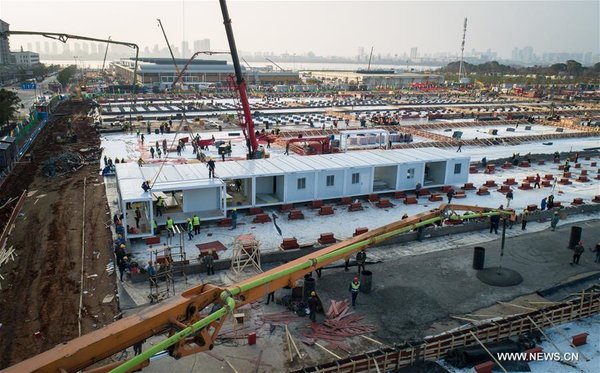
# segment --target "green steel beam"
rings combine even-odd
[[[350,253],[360,248],[376,244],[396,235],[408,232],[417,228],[431,224],[444,219],[440,216],[429,219],[366,239],[361,240],[349,245],[319,256],[315,258],[309,258],[304,262],[239,286],[229,288],[221,293],[221,299],[225,306],[206,317],[193,324],[124,363],[110,372],[113,373],[125,373],[130,371],[150,358],[154,355],[167,349],[178,342],[191,335],[234,310],[236,305],[235,301],[233,297],[250,290],[299,271],[305,270],[311,267],[319,268],[319,264],[340,256]],[[492,210],[492,211],[480,213],[474,213],[458,216],[460,220],[465,220],[504,214],[509,214],[510,212],[498,210]]]

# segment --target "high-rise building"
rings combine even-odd
[[[49,41],[45,41],[44,44],[44,53],[46,54],[50,54],[50,43]]]
[[[182,41],[181,46],[181,57],[185,58],[191,55],[191,53],[189,49],[189,42],[187,41]]]
[[[203,51],[209,51],[210,49],[210,39],[202,39],[200,40],[195,40],[193,44],[194,50],[194,52]]]
[[[11,58],[9,39],[0,38],[0,65],[6,64],[10,64],[12,61],[12,56]],[[9,24],[1,20],[0,21],[0,32],[9,31]]]
[[[160,54],[160,50],[158,44],[154,44],[152,51],[152,55],[156,57],[158,57]]]
[[[35,44],[36,47],[35,52],[40,53],[42,51],[41,46],[41,42],[37,41]]]
[[[412,47],[410,51],[410,59],[412,60],[416,60],[418,56],[418,47]]]

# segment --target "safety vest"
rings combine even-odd
[[[194,216],[193,219],[193,225],[196,226],[200,225],[200,218],[198,216]]]
[[[358,292],[360,287],[360,282],[354,283],[353,281],[351,284],[351,291],[354,292]]]
[[[193,230],[193,225],[191,221],[188,221],[188,229],[189,231]]]
[[[168,218],[166,222],[168,230],[169,229],[173,229],[174,226],[174,222],[172,218]]]
[[[160,196],[157,200],[157,206],[162,207],[164,204],[164,199],[161,197]]]
[[[152,220],[154,229],[157,229],[158,227],[156,222],[153,218]]]

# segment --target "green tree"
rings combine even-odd
[[[18,110],[18,105],[20,100],[15,92],[3,89],[0,89],[0,124],[8,124],[9,120],[13,119]]]
[[[70,81],[75,75],[76,71],[76,67],[75,65],[71,65],[66,68],[62,70],[58,73],[56,78],[58,82],[62,85],[63,89],[63,91],[65,90],[67,85]]]
[[[569,75],[576,76],[580,75],[582,72],[584,68],[583,68],[582,64],[574,60],[569,60],[567,61],[566,62],[566,69]]]

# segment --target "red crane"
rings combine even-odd
[[[230,18],[225,0],[219,0],[222,13],[229,46],[235,73],[235,81],[232,76],[230,80],[230,85],[238,92],[243,112],[243,117],[240,115],[240,125],[243,129],[244,136],[245,136],[249,153],[248,154],[248,159],[253,159],[258,149],[258,141],[255,132],[248,99],[246,82],[243,75],[236,46]]]

